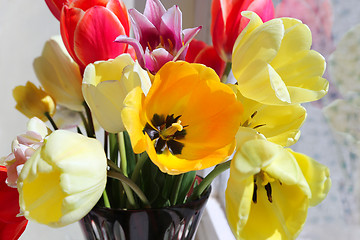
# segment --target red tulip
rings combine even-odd
[[[238,36],[241,32],[246,26],[249,21],[247,18],[242,17],[241,12],[244,11],[252,11],[258,14],[263,21],[264,22],[274,18],[274,8],[273,4],[271,0],[213,0],[212,5],[212,11],[211,9],[212,16],[211,31],[213,44],[220,57],[227,62],[231,61],[231,57],[233,46]]]
[[[45,0],[46,3],[52,14],[59,20],[60,20],[60,15],[63,5],[68,5],[69,0]]]
[[[114,40],[120,35],[129,35],[130,26],[126,7],[121,0],[72,0],[62,8],[60,20],[60,28],[63,41],[68,51],[73,58],[79,65],[82,70],[90,63],[101,60],[113,59],[126,51],[128,45],[124,44],[114,43]]]
[[[185,61],[192,63],[200,63],[205,65],[215,70],[215,71],[219,76],[221,78],[224,72],[226,63],[220,58],[215,49],[213,46],[208,45],[204,42],[199,40],[194,39],[190,42],[189,46],[185,59]]]
[[[26,227],[28,221],[23,217],[16,217],[20,210],[19,205],[19,195],[17,189],[9,187],[5,182],[7,176],[7,172],[6,167],[0,165],[0,239],[13,240],[18,239],[24,231]]]

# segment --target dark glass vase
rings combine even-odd
[[[184,204],[161,208],[153,209],[127,210],[94,207],[81,221],[81,225],[86,238],[90,240],[174,240],[189,240],[194,239],[196,231],[200,222],[201,216],[211,192],[211,186],[201,198]]]

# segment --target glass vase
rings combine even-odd
[[[194,239],[195,235],[197,229],[204,209],[211,192],[211,187],[206,191],[199,199],[182,204],[168,207],[133,210],[113,209],[109,208],[95,207],[80,221],[86,239],[93,240],[170,240],[174,239],[179,240],[189,240]]]

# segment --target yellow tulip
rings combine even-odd
[[[146,150],[151,160],[164,172],[171,174],[177,174],[207,168],[222,162],[233,152],[235,145],[235,135],[239,126],[242,113],[242,105],[237,100],[230,87],[220,82],[218,75],[210,68],[200,64],[193,64],[179,61],[166,63],[156,74],[151,88],[146,98],[139,87],[130,92],[124,102],[125,107],[122,112],[122,118],[127,131],[129,132],[134,152],[139,153]]]
[[[83,103],[84,101],[81,89],[82,77],[78,66],[72,59],[65,48],[60,36],[55,36],[46,42],[41,56],[36,58],[33,64],[35,72],[40,82],[46,91],[57,103],[75,111],[79,111],[83,110]]]
[[[17,86],[13,91],[13,96],[16,102],[16,109],[22,113],[29,118],[37,117],[43,121],[47,121],[48,120],[45,114],[47,113],[51,116],[53,116],[56,110],[56,106],[53,100],[45,91],[40,88],[37,88],[32,82],[27,82],[25,86]]]
[[[121,132],[125,130],[122,122],[121,113],[123,105],[123,101],[128,93],[137,86],[141,86],[142,90],[146,94],[149,90],[151,83],[149,76],[146,71],[141,68],[137,61],[135,63],[128,54],[122,54],[115,59],[106,61],[99,61],[88,65],[85,70],[82,88],[84,97],[92,112],[99,123],[106,131],[113,133]]]
[[[106,185],[107,171],[107,160],[102,145],[98,140],[65,130],[57,130],[48,136],[43,146],[37,150],[25,164],[20,174],[18,181],[19,201],[21,213],[28,219],[54,227],[60,227],[78,221],[90,211],[100,198]]]
[[[229,84],[235,93],[238,100],[242,103],[244,110],[241,121],[241,127],[237,134],[243,134],[244,128],[250,128],[254,129],[265,136],[267,140],[286,147],[296,143],[300,136],[300,129],[306,118],[306,109],[299,104],[285,105],[286,106],[269,105],[263,104],[244,97],[241,93],[239,86]]]
[[[248,134],[237,143],[238,148],[235,154],[230,167],[230,174],[225,195],[226,197],[226,212],[229,224],[234,234],[237,239],[295,239],[299,233],[306,219],[308,207],[317,204],[325,198],[329,190],[331,183],[329,176],[329,171],[326,167],[304,155],[296,153],[286,149],[279,145],[267,141],[263,136],[256,134],[254,130],[248,128]]]
[[[325,61],[324,57],[314,50],[310,50],[311,44],[311,33],[308,27],[299,20],[290,18],[282,18],[274,19],[264,23],[261,20],[254,12],[242,12],[242,15],[250,19],[249,23],[239,36],[234,45],[232,57],[232,70],[243,96],[261,103],[272,105],[283,105],[313,101],[321,98],[328,92],[328,81],[322,77],[325,70]]]

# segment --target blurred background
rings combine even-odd
[[[325,75],[331,83],[329,94],[322,100],[305,106],[308,112],[308,118],[302,129],[302,135],[299,142],[293,146],[294,150],[307,154],[330,168],[333,186],[326,200],[315,208],[309,209],[308,219],[299,239],[360,239],[360,191],[359,176],[360,168],[359,161],[360,123],[359,125],[360,107],[360,33],[360,4],[359,0],[278,0],[273,2],[277,5],[276,12],[277,16],[289,16],[298,18],[308,25],[313,33],[313,48],[323,54],[327,60],[328,69]],[[28,80],[38,84],[32,65],[33,59],[40,55],[44,44],[51,36],[59,34],[59,23],[51,14],[43,0],[22,1],[18,0],[0,0],[0,113],[0,156],[9,155],[11,142],[17,135],[25,131],[27,118],[16,110],[12,92],[13,88],[18,85],[24,85]],[[208,205],[208,211],[204,213],[203,225],[199,229],[198,239],[216,240],[221,239],[230,240],[231,236],[222,210],[224,206],[224,194],[227,178],[226,173],[213,184],[215,190]],[[179,5],[183,13],[183,28],[201,25],[204,27],[196,38],[211,43],[209,29],[211,0],[163,0],[164,5],[168,8],[175,4]],[[25,240],[66,239],[83,239],[78,223],[58,230],[30,222],[21,239]],[[146,0],[128,0],[124,2],[128,8],[136,8],[142,13]]]

